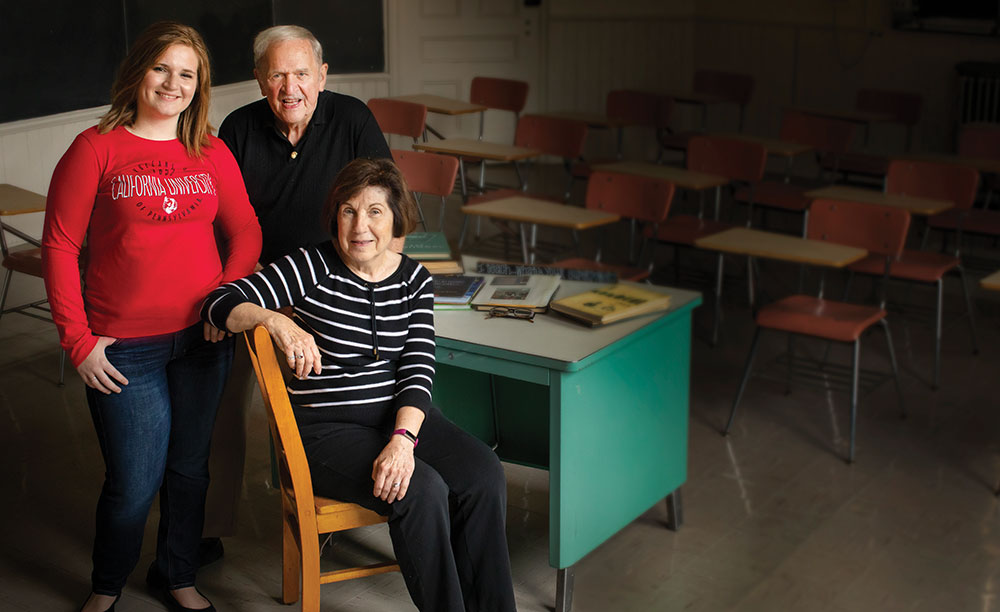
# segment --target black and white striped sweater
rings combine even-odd
[[[419,264],[405,255],[396,271],[379,283],[367,282],[350,271],[340,258],[331,241],[286,255],[259,272],[217,288],[206,298],[201,313],[203,319],[222,330],[232,309],[246,301],[270,309],[292,306],[298,324],[313,335],[322,356],[322,375],[311,373],[304,379],[290,379],[288,389],[292,403],[302,409],[295,412],[312,422],[356,420],[349,415],[365,412],[363,419],[386,418],[401,407],[409,405],[425,411],[430,407],[435,364],[435,340],[433,314],[433,288],[430,274]]]

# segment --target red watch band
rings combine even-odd
[[[407,429],[401,428],[393,431],[391,435],[400,435],[404,437],[412,442],[415,449],[418,443],[419,438]]]

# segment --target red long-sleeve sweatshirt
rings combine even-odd
[[[42,243],[45,284],[51,309],[63,346],[77,367],[95,347],[98,336],[129,338],[176,332],[198,322],[202,300],[216,286],[251,273],[261,250],[261,231],[235,160],[223,142],[213,136],[199,159],[190,157],[179,140],[157,141],[141,138],[120,127],[101,135],[95,127],[80,133],[57,165],[49,188]],[[80,286],[80,252],[86,238],[88,256]]]

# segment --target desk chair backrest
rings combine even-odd
[[[687,153],[687,166],[689,170],[708,173],[723,176],[731,180],[753,183],[759,182],[763,178],[767,157],[766,148],[760,144],[732,138],[696,136],[689,141]]]
[[[695,93],[719,96],[742,107],[748,104],[752,96],[755,85],[755,79],[749,75],[723,71],[703,69],[696,71],[693,81],[693,89]]]
[[[995,124],[970,123],[962,126],[959,133],[957,149],[958,155],[967,157],[993,159],[1000,159],[1000,127]]]
[[[586,197],[586,208],[615,213],[623,217],[657,225],[662,223],[667,219],[675,191],[675,185],[669,181],[629,174],[600,171],[594,171],[589,180]]]
[[[584,122],[537,115],[525,115],[518,120],[515,136],[515,146],[539,149],[545,154],[561,157],[568,160],[575,160],[582,157],[587,128]]]
[[[979,172],[974,168],[954,164],[924,161],[894,160],[890,162],[886,179],[886,192],[896,194],[951,201],[957,210],[967,210],[972,207],[978,189]]]
[[[782,140],[807,145],[815,148],[820,153],[846,153],[854,138],[855,124],[847,121],[817,116],[787,109],[784,113],[779,138]]]
[[[425,105],[405,101],[382,98],[372,98],[367,103],[383,133],[403,135],[411,137],[415,141],[422,137],[425,128],[427,109]]]
[[[441,200],[439,211],[439,230],[443,230],[446,199],[453,191],[460,164],[456,157],[424,152],[392,149],[391,153],[405,180],[409,189],[417,194],[418,210],[421,223],[428,230],[419,195],[425,193],[439,196]]]
[[[919,94],[898,91],[874,89],[862,89],[857,93],[855,106],[857,110],[875,113],[880,113],[891,116],[896,121],[907,126],[913,126],[918,122],[921,115],[923,100]]]
[[[856,202],[824,199],[814,200],[810,208],[806,237],[815,240],[819,240],[866,249],[869,253],[882,255],[893,260],[898,259],[903,250],[911,218],[909,211],[899,208]]]
[[[661,97],[651,93],[633,90],[614,90],[609,92],[606,98],[606,116],[612,119],[622,121],[629,125],[634,125],[656,127],[665,127],[662,116]],[[669,120],[669,110],[666,119]]]
[[[282,579],[282,603],[293,603],[299,599],[299,577],[301,572],[302,596],[302,610],[319,611],[319,584],[345,580],[398,570],[398,563],[388,562],[324,572],[320,571],[319,535],[385,522],[385,518],[358,505],[314,496],[309,467],[283,378],[269,333],[262,325],[244,333],[250,357],[264,401],[276,457],[281,496],[283,532]]]
[[[522,81],[489,77],[474,77],[471,84],[470,95],[470,101],[475,104],[479,104],[492,109],[512,111],[518,116],[525,106],[529,88],[529,83]]]

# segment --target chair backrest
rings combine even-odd
[[[763,177],[767,158],[766,148],[762,144],[732,138],[701,136],[694,136],[689,140],[687,152],[687,166],[689,170],[719,175],[730,179],[752,183],[760,181]]]
[[[674,106],[674,101],[672,97],[668,96],[660,96],[658,100],[657,109],[657,127],[665,129],[669,128]]]
[[[253,330],[244,332],[252,364],[263,396],[271,434],[275,447],[281,490],[295,504],[299,520],[315,516],[315,503],[310,472],[304,449],[280,368],[276,359],[271,338],[265,327],[259,325]]]
[[[587,188],[586,199],[586,208],[615,213],[623,217],[655,224],[663,223],[667,218],[675,191],[675,185],[669,181],[636,175],[601,171],[595,171],[590,177]]]
[[[470,95],[470,101],[475,104],[480,104],[492,109],[505,110],[519,114],[525,106],[529,88],[529,83],[522,81],[490,77],[474,77],[471,84]]]
[[[416,140],[422,136],[426,124],[427,109],[425,105],[405,101],[382,98],[371,98],[367,104],[375,117],[382,132],[392,134],[408,136]]]
[[[957,150],[958,154],[962,156],[992,159],[1000,159],[1000,127],[995,124],[969,123],[962,126],[959,134]]]
[[[392,155],[411,191],[446,197],[452,193],[458,171],[459,162],[456,157],[424,152],[392,149]]]
[[[662,127],[661,120],[661,97],[655,94],[633,90],[613,90],[608,93],[606,99],[606,116],[612,119],[619,120],[631,125]]]
[[[957,209],[968,210],[973,204],[978,188],[979,172],[974,168],[953,164],[928,161],[892,160],[889,165],[886,180],[886,191],[890,193],[950,201]]]
[[[855,124],[847,121],[817,116],[793,110],[784,111],[779,138],[783,140],[812,146],[819,152],[846,153],[854,137]]]
[[[876,113],[881,113],[892,116],[898,122],[908,126],[913,126],[918,122],[921,114],[923,99],[919,94],[899,91],[872,89],[860,89],[857,94],[855,106],[857,110]]]
[[[810,239],[828,241],[834,243],[866,249],[869,253],[886,256],[892,259],[898,259],[902,252],[911,218],[909,211],[900,208],[856,202],[824,199],[814,200],[810,207],[806,237]]]
[[[586,124],[579,121],[536,115],[525,115],[519,119],[515,134],[515,145],[538,149],[549,155],[558,156],[572,161],[582,156],[587,128]]]
[[[745,107],[751,99],[755,84],[755,79],[751,76],[746,74],[704,69],[696,71],[693,82],[693,88],[695,93],[715,95]]]

